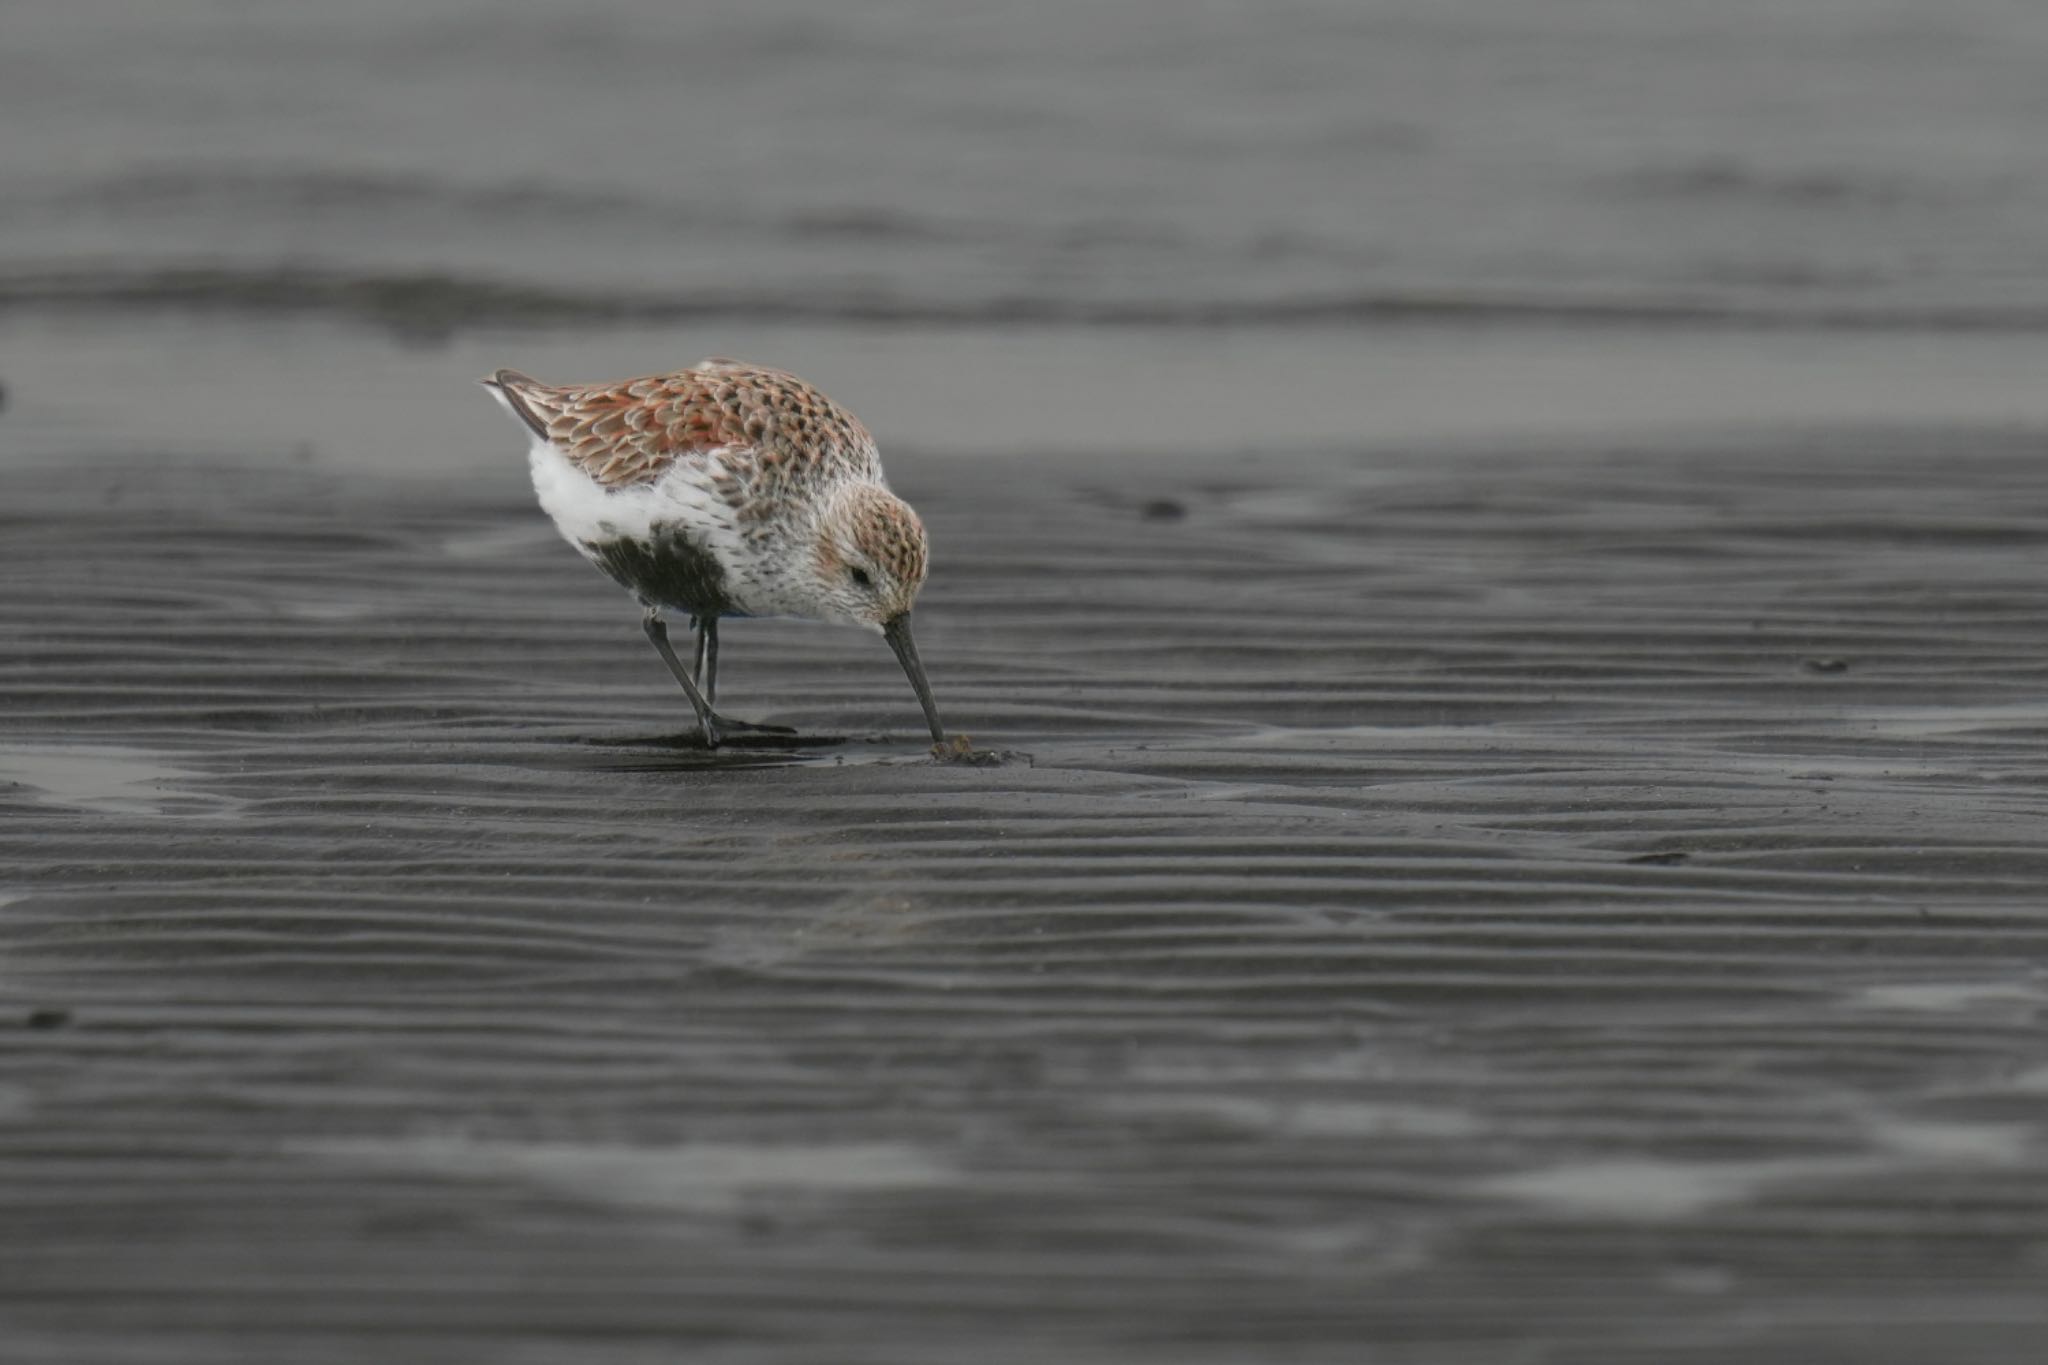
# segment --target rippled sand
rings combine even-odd
[[[983,769],[929,763],[913,698],[878,640],[784,623],[727,629],[723,701],[735,715],[800,726],[803,742],[705,753],[626,600],[552,537],[511,463],[488,487],[354,480],[231,465],[75,463],[10,477],[0,541],[0,1353],[17,1360],[1014,1361],[1395,1361],[2015,1361],[2048,1330],[2042,883],[2048,754],[2048,451],[2015,434],[1893,431],[1518,454],[1165,461],[891,459],[936,542],[918,635],[949,725],[1032,760]]]

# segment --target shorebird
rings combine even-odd
[[[508,368],[480,381],[532,436],[528,462],[539,501],[566,540],[643,604],[645,633],[689,699],[708,747],[738,731],[794,732],[735,720],[716,713],[719,620],[729,616],[795,616],[878,630],[895,652],[918,697],[935,743],[947,741],[911,632],[911,610],[927,571],[927,540],[917,513],[887,488],[874,439],[854,416],[793,374],[715,357],[683,371],[607,383],[549,386]],[[693,666],[686,669],[669,642],[664,610],[687,614],[697,634]]]

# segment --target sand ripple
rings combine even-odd
[[[716,1359],[1352,1360],[1361,1339],[1414,1343],[1397,1360],[1812,1358],[1807,1346],[1883,1326],[1898,1358],[1991,1361],[2048,1328],[2038,1277],[2048,1221],[2041,1105],[2048,648],[2043,636],[2048,460],[2017,436],[1866,434],[1666,449],[1109,466],[1071,461],[897,462],[937,546],[919,637],[949,721],[1032,765],[935,766],[895,663],[869,638],[768,622],[729,628],[724,683],[734,713],[800,727],[804,743],[703,753],[628,604],[536,526],[516,467],[490,488],[355,483],[196,465],[79,466],[11,480],[0,555],[0,1165],[0,1294],[21,1351],[54,1359],[353,1359],[424,1341],[423,1358],[517,1360],[520,1341],[570,1341],[576,1360],[642,1362],[697,1341]]]

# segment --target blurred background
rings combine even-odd
[[[133,450],[290,457],[378,471],[517,464],[516,440],[467,381],[503,363],[563,382],[670,368],[719,352],[796,368],[860,412],[888,447],[949,451],[1257,449],[1544,436],[1598,428],[1797,421],[2048,420],[2048,7],[2016,0],[1274,0],[1174,3],[756,0],[746,5],[531,0],[12,0],[0,39],[0,370],[9,454]]]

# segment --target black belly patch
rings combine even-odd
[[[715,557],[675,532],[657,532],[656,539],[647,542],[625,539],[581,543],[585,553],[611,577],[646,601],[701,616],[729,615],[734,605],[725,590],[725,573]]]

